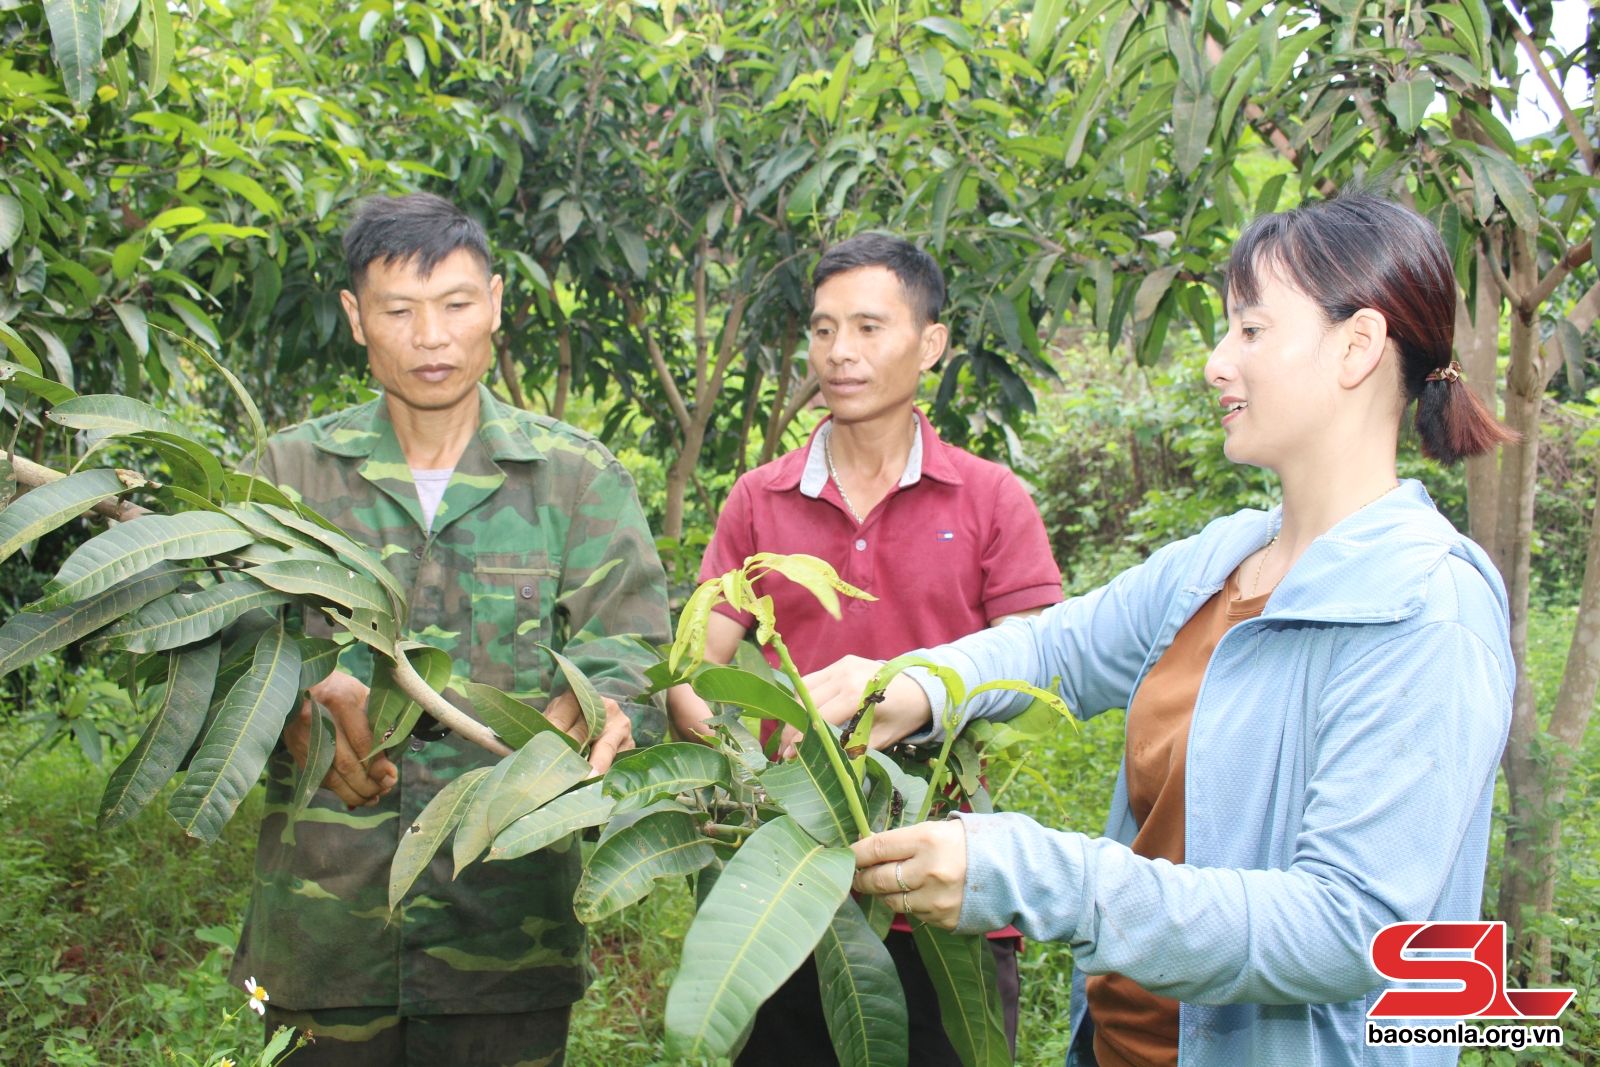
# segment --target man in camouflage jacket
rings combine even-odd
[[[372,546],[408,593],[407,633],[450,653],[453,676],[529,696],[553,692],[552,663],[541,643],[564,651],[608,699],[608,721],[590,756],[598,771],[646,730],[651,710],[618,706],[643,688],[648,655],[630,635],[663,642],[669,634],[664,576],[629,475],[598,442],[570,426],[501,404],[481,383],[499,321],[500,278],[491,275],[483,232],[445,200],[415,196],[367,202],[345,240],[354,291],[342,294],[354,333],[385,392],[377,400],[291,428],[270,439],[259,473],[297,494],[359,542]],[[580,857],[575,838],[518,860],[474,863],[454,879],[450,851],[444,848],[391,917],[387,908],[388,869],[401,835],[445,783],[497,758],[453,734],[431,739],[425,729],[364,765],[372,741],[364,710],[372,660],[364,645],[346,651],[337,672],[312,690],[332,712],[339,738],[335,764],[309,808],[292,822],[287,816],[296,762],[303,762],[310,711],[292,720],[270,765],[266,814],[258,843],[257,879],[234,972],[238,980],[253,975],[271,996],[269,1021],[314,1031],[316,1044],[296,1054],[295,1063],[561,1063],[569,1010],[588,982],[584,935],[571,910]],[[573,697],[562,692],[546,710],[559,725],[583,730]],[[430,479],[446,487],[432,502],[421,487]]]

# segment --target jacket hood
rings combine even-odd
[[[1271,595],[1262,618],[1282,617],[1344,622],[1389,622],[1413,616],[1423,610],[1430,578],[1452,555],[1476,569],[1490,586],[1502,611],[1509,611],[1502,578],[1484,550],[1459,532],[1440,514],[1420,482],[1408,479],[1380,498],[1346,517],[1312,543]],[[1282,525],[1282,505],[1269,511],[1245,510],[1218,521],[1229,528],[1204,568],[1206,582],[1219,588],[1243,559],[1266,543]]]

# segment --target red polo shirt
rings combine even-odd
[[[858,524],[849,512],[826,469],[820,436],[831,431],[831,420],[821,423],[806,446],[743,475],[732,489],[702,562],[701,580],[727,572],[755,552],[806,553],[827,560],[846,581],[878,597],[874,602],[841,597],[842,619],[834,620],[808,591],[778,574],[759,579],[756,592],[772,595],[777,626],[802,674],[815,671],[850,653],[883,660],[914,649],[945,643],[988,627],[992,618],[1053,605],[1062,599],[1061,578],[1036,506],[1010,469],[942,442],[919,411],[919,441],[901,483]],[[754,619],[720,604],[717,609],[749,628]]]

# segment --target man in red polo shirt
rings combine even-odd
[[[819,425],[806,446],[742,476],[731,491],[702,562],[701,580],[723,574],[758,551],[813,554],[831,563],[843,579],[875,595],[875,602],[844,598],[842,620],[834,620],[807,590],[775,574],[762,578],[759,592],[772,595],[776,621],[800,672],[810,674],[849,654],[881,659],[950,641],[1018,614],[1032,613],[1062,600],[1061,579],[1036,507],[1012,471],[942,442],[915,404],[921,374],[938,363],[947,346],[949,328],[939,321],[946,290],[941,270],[933,258],[900,238],[869,232],[830,247],[814,268],[809,362],[832,417]],[[739,1063],[769,1067],[834,1064],[814,966],[808,961],[761,1010]],[[935,994],[904,920],[898,919],[886,942],[905,987],[910,1024],[910,1063],[923,1067],[961,1062],[942,1031]],[[1018,992],[1016,930],[992,936],[1009,1039],[1015,1047]],[[729,663],[754,619],[720,605],[708,629],[707,660]],[[710,714],[706,704],[684,685],[668,695],[675,728],[687,736]]]

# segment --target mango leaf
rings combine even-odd
[[[153,100],[161,94],[167,84],[175,48],[175,35],[170,11],[164,5],[157,3],[141,3],[138,28],[134,41],[141,50],[141,73],[146,85],[148,96]]]
[[[219,501],[223,497],[224,471],[213,450],[188,438],[155,431],[143,431],[127,435],[128,440],[147,445],[157,452],[166,462],[171,474],[169,484],[188,489],[199,495],[208,503]]]
[[[906,61],[921,99],[936,113],[945,100],[946,84],[943,53],[936,47],[930,46],[906,56]]]
[[[429,865],[445,838],[455,829],[475,795],[493,768],[479,767],[464,772],[440,790],[402,835],[391,864],[387,905],[392,914],[420,875]]]
[[[686,602],[680,612],[674,641],[668,654],[668,666],[675,677],[690,672],[703,661],[710,614],[723,595],[720,579],[711,579],[701,584]]]
[[[848,784],[839,781],[826,754],[825,745],[838,743],[830,731],[812,730],[801,739],[796,759],[773,765],[758,776],[763,788],[813,837],[827,846],[844,847],[856,839],[855,826],[846,795],[846,788],[860,789],[852,776]]]
[[[801,731],[809,730],[810,722],[806,711],[788,691],[774,683],[731,667],[710,667],[695,675],[691,683],[695,692],[706,700],[732,704],[756,713],[766,718],[774,718]]]
[[[98,823],[101,830],[114,828],[141,812],[172,776],[191,749],[206,718],[218,672],[221,640],[214,640],[168,657],[166,680],[159,705],[135,747],[110,776],[101,802]]]
[[[1420,124],[1436,93],[1436,83],[1429,77],[1415,72],[1408,76],[1398,77],[1387,86],[1385,93],[1385,104],[1396,120],[1398,129],[1406,135],[1412,134]]]
[[[302,636],[299,640],[301,651],[301,678],[300,689],[305,690],[321,681],[337,668],[337,662],[342,649],[339,644],[328,638]]]
[[[501,830],[591,776],[592,770],[587,762],[549,734],[541,734],[495,766],[490,777],[480,789],[457,829],[453,849],[456,876],[485,850]]]
[[[964,682],[953,669],[934,663],[924,657],[909,653],[893,658],[885,663],[868,682],[863,698],[870,694],[884,690],[892,679],[909,668],[915,667],[929,671],[944,685],[946,698],[943,709],[936,707],[932,710],[947,722],[968,699]]]
[[[86,108],[95,94],[96,70],[100,62],[103,42],[102,9],[101,0],[45,0],[44,9],[51,36],[52,50],[68,96],[79,110]]]
[[[77,395],[71,387],[46,377],[24,366],[0,360],[0,382],[11,383],[16,389],[37,397],[50,404],[56,404],[69,400]]]
[[[935,990],[945,1031],[965,1067],[1009,1067],[1012,1060],[999,1008],[993,953],[982,935],[957,935],[912,919],[913,938]]]
[[[158,652],[197,642],[214,635],[243,613],[259,608],[273,609],[289,601],[286,595],[267,588],[247,577],[221,582],[196,592],[175,592],[157,600],[107,630],[100,638],[110,647],[140,653]]]
[[[147,229],[153,231],[169,230],[193,225],[204,221],[206,217],[204,210],[196,206],[184,205],[163,210],[148,221]]]
[[[489,685],[467,681],[462,687],[480,721],[489,726],[510,748],[519,749],[535,736],[546,732],[556,734],[576,753],[580,748],[579,742],[550,722],[539,709]]]
[[[326,776],[332,764],[336,746],[335,728],[329,711],[320,701],[308,697],[311,707],[311,714],[306,763],[296,769],[287,816],[292,823],[303,812]]]
[[[45,613],[20,612],[0,626],[0,678],[33,660],[88,635],[154,599],[177,588],[184,579],[184,571],[169,563],[161,563],[148,571],[84,601]]]
[[[90,394],[76,397],[57,404],[48,415],[51,420],[73,429],[105,431],[114,434],[127,434],[143,431],[154,431],[196,441],[186,426],[148,404],[130,397],[104,394]]]
[[[565,794],[514,821],[496,835],[486,857],[488,861],[515,859],[551,845],[574,832],[599,825],[607,820],[612,813],[614,802],[603,794],[599,781]]]
[[[663,798],[675,796],[686,791],[712,785],[729,785],[729,773],[726,759],[719,751],[706,745],[689,741],[654,745],[625,753],[617,758],[603,780],[604,793],[613,799],[619,812],[640,808]]]
[[[759,827],[725,866],[686,933],[678,973],[667,996],[668,1052],[692,1058],[729,1056],[761,1003],[771,996],[809,954],[847,896],[855,865],[851,850],[819,846],[792,818],[782,816]]]
[[[820,993],[829,1033],[841,1067],[906,1067],[908,1058],[908,1016],[904,992],[893,960],[879,935],[875,934],[856,902],[848,898],[841,903],[817,944],[816,960]]]
[[[565,678],[570,689],[576,697],[588,729],[586,745],[591,744],[600,736],[605,724],[606,714],[604,700],[581,669],[570,660],[546,645],[539,646],[551,656]]]
[[[79,472],[29,491],[0,510],[0,561],[8,558],[24,545],[82,515],[100,502],[112,499],[131,488],[113,469],[95,469]]]
[[[1538,204],[1532,184],[1526,172],[1513,161],[1492,148],[1483,148],[1478,151],[1495,193],[1505,206],[1514,224],[1519,228],[1531,231],[1538,229],[1540,218]]]
[[[24,211],[20,201],[8,195],[0,195],[0,253],[4,253],[12,247],[22,231],[24,223]]]
[[[255,784],[299,695],[300,648],[280,624],[265,633],[257,643],[250,670],[232,687],[202,740],[185,779],[168,803],[168,811],[187,833],[208,842],[214,841],[246,792]]]
[[[326,547],[342,560],[354,564],[370,577],[376,579],[389,594],[391,606],[397,616],[403,616],[406,603],[406,591],[390,571],[371,550],[322,522],[314,521],[303,516],[294,508],[281,506],[269,501],[258,501],[259,507],[284,527]]]
[[[876,597],[840,579],[832,566],[820,558],[804,554],[778,554],[762,552],[754,555],[746,561],[746,571],[754,578],[755,568],[778,573],[810,591],[834,619],[839,619],[841,615],[837,593],[867,601],[876,601]]]
[[[590,856],[574,898],[574,911],[581,922],[593,923],[647,896],[658,879],[687,876],[711,864],[717,858],[710,840],[701,833],[696,816],[679,811],[660,811],[649,815],[601,842]]]
[[[66,561],[46,588],[46,594],[32,607],[36,610],[47,610],[89,597],[163,560],[181,560],[219,555],[251,543],[251,535],[227,517],[207,512],[188,512],[175,515],[148,515],[117,526],[81,545]]]
[[[249,568],[245,573],[264,584],[287,593],[314,596],[353,609],[363,609],[376,613],[387,613],[389,604],[383,589],[372,579],[338,564],[299,559],[293,559],[280,562],[263,564]]]
[[[393,664],[379,661],[374,664],[374,679],[373,694],[369,696],[368,715],[375,741],[367,758],[401,743],[408,737],[424,712],[423,708],[403,692],[393,680]],[[394,646],[395,655],[405,655],[412,668],[435,692],[441,692],[449,683],[452,671],[451,657],[441,649],[419,642],[401,641]]]

